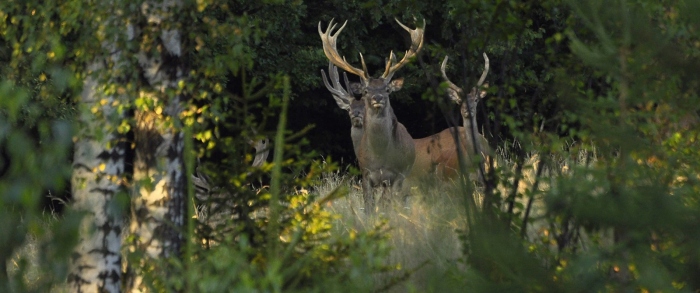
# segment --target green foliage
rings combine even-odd
[[[37,2],[33,1],[13,2],[4,1],[0,6],[0,96],[0,195],[0,217],[2,234],[0,240],[0,290],[10,292],[46,292],[56,284],[64,282],[67,269],[67,253],[77,240],[77,227],[80,216],[69,212],[56,219],[47,211],[42,211],[42,204],[48,192],[65,190],[70,173],[70,160],[73,130],[72,118],[75,114],[75,109],[69,98],[81,89],[80,80],[67,60],[77,59],[75,47],[81,43],[76,39],[77,19],[73,4],[62,1]]]
[[[262,54],[285,55],[278,52],[272,53],[260,48],[283,49],[265,44],[267,35],[281,33],[267,29],[268,22],[240,13],[239,9],[263,9],[267,13],[284,13],[288,5],[299,5],[294,3],[240,3],[236,6],[224,1],[210,1],[198,6],[197,12],[182,17],[185,23],[203,22],[201,26],[183,27],[184,43],[193,45],[188,57],[192,65],[184,91],[191,94],[191,104],[182,115],[184,126],[191,127],[196,143],[192,154],[198,159],[197,175],[207,179],[207,194],[192,199],[197,208],[195,226],[185,258],[147,264],[138,271],[146,276],[154,291],[169,291],[176,290],[213,292],[228,291],[287,291],[370,290],[372,274],[388,270],[383,261],[388,251],[383,225],[366,232],[354,232],[340,236],[330,235],[335,218],[322,208],[322,195],[304,192],[319,182],[319,176],[337,168],[333,161],[320,162],[318,152],[302,152],[301,147],[308,143],[303,137],[307,130],[292,132],[285,126],[292,85],[288,76],[273,73],[283,71],[268,64],[258,57]],[[274,138],[274,147],[270,144],[274,159],[256,168],[252,167],[251,143],[264,137]],[[138,252],[129,256],[132,263],[140,257]],[[275,122],[278,126],[277,131],[267,131]],[[343,191],[335,191],[331,196],[343,196]]]
[[[79,7],[75,1],[58,1],[45,2],[27,1],[21,2],[5,2],[0,5],[0,74],[5,80],[12,80],[15,85],[20,86],[28,91],[28,96],[35,108],[23,108],[19,122],[31,127],[40,118],[69,120],[76,112],[70,98],[80,87],[81,78],[76,78],[76,68],[71,60],[77,61],[82,59],[85,54],[83,35],[78,32],[81,21]],[[30,106],[24,103],[24,107]]]
[[[282,218],[292,217],[296,219],[280,222],[282,230],[278,245],[282,252],[273,259],[268,259],[264,245],[271,244],[250,241],[245,233],[231,233],[238,236],[227,236],[223,241],[208,248],[196,248],[194,254],[198,260],[192,263],[185,273],[198,292],[238,292],[243,291],[306,292],[346,292],[369,291],[373,288],[372,277],[374,273],[390,270],[384,263],[389,249],[386,245],[385,229],[379,229],[371,233],[352,233],[348,235],[336,236],[330,235],[329,230],[333,222],[332,217],[313,202],[314,197],[302,196],[293,196],[291,200],[300,205],[293,210],[284,209],[281,214]],[[173,288],[182,288],[173,282]],[[179,280],[174,278],[167,281],[171,282]]]
[[[464,283],[476,291],[549,291],[553,292],[608,291],[696,291],[699,285],[693,276],[698,274],[697,233],[699,162],[696,151],[689,151],[697,143],[699,107],[696,102],[698,87],[698,45],[687,42],[687,32],[696,30],[699,24],[696,18],[679,13],[688,4],[682,1],[659,2],[645,1],[568,1],[563,8],[555,1],[542,2],[541,6],[572,13],[565,19],[559,19],[561,31],[550,33],[540,59],[548,61],[535,93],[551,93],[549,102],[560,111],[552,117],[545,111],[542,123],[559,120],[557,127],[548,129],[565,135],[544,135],[532,120],[510,119],[508,111],[496,113],[530,152],[528,145],[546,143],[539,149],[539,168],[549,165],[550,173],[538,171],[536,181],[542,181],[546,188],[524,193],[527,204],[524,216],[522,208],[506,209],[502,201],[496,200],[493,207],[484,208],[500,210],[491,218],[486,212],[464,231],[465,263],[469,266]],[[527,69],[522,76],[507,74],[506,85],[497,84],[499,99],[527,92],[516,84],[534,84]],[[546,213],[528,218],[529,201],[543,195]],[[499,182],[510,182],[524,173],[501,172]],[[527,220],[540,223],[537,231],[524,231],[536,227],[519,224]],[[540,37],[521,31],[519,38]],[[495,27],[512,33],[505,23]],[[514,84],[514,91],[502,92],[509,84]],[[474,12],[470,6],[461,15]],[[561,45],[569,46],[570,50],[561,51]],[[583,141],[572,145],[571,140]],[[515,198],[522,198],[518,190]]]
[[[221,226],[199,225],[192,239],[204,239],[208,245],[192,244],[187,253],[192,259],[169,259],[141,269],[156,290],[171,288],[196,288],[200,291],[211,291],[211,280],[230,289],[308,290],[325,291],[351,282],[364,292],[373,285],[366,280],[374,272],[386,270],[381,261],[387,250],[382,226],[371,232],[350,233],[341,237],[331,237],[329,231],[334,218],[322,209],[317,195],[297,194],[295,190],[309,187],[323,173],[333,169],[335,165],[313,163],[317,153],[301,153],[295,144],[303,144],[302,133],[291,133],[282,126],[277,148],[280,155],[273,165],[269,163],[257,169],[250,168],[249,141],[272,133],[263,130],[268,120],[277,116],[284,97],[290,98],[289,79],[277,74],[281,69],[256,57],[256,53],[281,56],[280,47],[266,46],[272,51],[256,50],[266,43],[262,37],[274,33],[258,19],[229,9],[242,7],[225,1],[201,1],[196,3],[188,3],[191,13],[178,15],[180,22],[202,24],[181,28],[188,61],[191,65],[188,81],[179,89],[191,97],[191,103],[182,114],[184,125],[193,128],[193,135],[199,142],[196,155],[202,157],[204,173],[209,174],[219,193],[235,195],[217,203],[209,202],[196,204],[219,207],[209,210],[209,214],[228,218]],[[140,110],[155,111],[162,105],[136,91],[141,90],[135,55],[140,50],[157,49],[153,43],[138,43],[126,39],[119,16],[127,16],[135,6],[129,1],[116,2],[99,8],[73,1],[51,1],[38,6],[33,3],[3,3],[0,12],[0,58],[6,66],[1,67],[3,79],[12,80],[2,84],[0,115],[0,146],[4,152],[1,190],[5,196],[1,202],[3,225],[1,285],[14,291],[45,291],[55,282],[64,280],[66,260],[59,257],[61,251],[70,251],[75,239],[78,216],[66,215],[48,225],[41,225],[39,198],[46,188],[64,188],[70,168],[68,149],[72,144],[70,122],[57,119],[74,117],[73,98],[79,93],[85,65],[107,54],[100,46],[106,39],[115,40],[129,66],[105,64],[112,71],[105,75],[108,92],[131,96],[119,106],[122,111],[134,107]],[[40,279],[29,284],[27,260],[13,255],[28,239],[41,245],[38,267]],[[253,190],[249,186],[257,178],[267,178],[272,169],[279,170],[273,177],[279,187],[273,194],[265,189]],[[288,6],[256,2],[251,5],[289,16]],[[270,216],[265,214],[270,206],[279,206],[276,215],[277,229],[269,230]],[[5,269],[11,256],[18,266],[12,268],[12,287],[7,283]],[[308,60],[320,60],[318,53],[314,50],[297,51]],[[125,133],[133,129],[133,121],[124,121],[119,130]],[[305,7],[299,3],[282,3],[302,12]],[[280,256],[268,253],[269,246],[279,248]],[[213,161],[212,156],[220,156],[225,159]],[[153,36],[146,30],[142,36]]]
[[[70,173],[68,154],[71,146],[72,127],[69,121],[41,117],[38,112],[43,109],[43,105],[31,101],[26,91],[8,81],[1,81],[0,86],[0,173],[0,224],[2,232],[0,238],[0,288],[5,291],[36,292],[46,291],[54,284],[64,280],[67,269],[67,255],[63,252],[71,249],[77,238],[77,227],[79,216],[72,214],[65,214],[60,220],[55,220],[41,210],[41,203],[47,189],[62,190]],[[21,249],[30,243],[36,248],[28,254],[21,253]],[[25,119],[35,122],[30,125],[17,123]],[[22,111],[30,108],[37,111]]]
[[[387,270],[382,261],[387,252],[382,226],[370,231],[334,237],[329,233],[335,218],[322,208],[320,195],[304,192],[319,182],[319,176],[336,168],[331,162],[321,163],[316,160],[317,153],[301,153],[298,144],[300,134],[289,133],[281,123],[274,148],[274,161],[257,168],[250,168],[251,156],[245,154],[249,147],[239,138],[219,133],[213,145],[205,135],[198,153],[203,154],[200,172],[215,187],[203,201],[196,201],[200,211],[195,236],[204,246],[193,247],[192,258],[205,260],[190,263],[186,261],[180,266],[197,291],[213,292],[226,291],[312,291],[325,292],[329,289],[359,290],[365,291],[372,287],[371,274]],[[271,115],[281,106],[284,112],[289,93],[289,84],[282,81],[283,93],[287,98],[269,94],[268,104],[263,107],[263,101],[249,96],[232,96],[230,100],[242,102],[245,107],[232,107],[236,109],[265,108],[263,115]],[[230,130],[238,126],[241,134],[253,136],[248,128],[254,125],[252,116],[247,118],[244,112],[230,111],[207,117],[211,124]],[[175,279],[165,279],[157,283],[167,284],[165,288],[182,288],[183,284]],[[272,187],[251,188],[256,179],[265,181],[269,173]],[[327,196],[337,197],[343,191],[336,191]],[[348,282],[359,287],[339,286]],[[213,119],[219,119],[228,123],[214,123]],[[226,159],[212,160],[210,155]],[[284,113],[280,119],[284,121]]]

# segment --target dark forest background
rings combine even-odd
[[[313,124],[306,137],[309,142],[308,148],[346,163],[355,162],[349,135],[350,124],[345,112],[337,107],[321,81],[320,70],[327,68],[327,60],[323,54],[317,28],[320,21],[324,30],[331,19],[341,23],[347,20],[347,25],[339,38],[339,51],[351,64],[360,65],[358,51],[364,55],[369,71],[376,75],[384,68],[384,61],[392,50],[398,54],[403,54],[410,44],[410,37],[393,19],[397,18],[412,28],[426,22],[425,45],[423,52],[410,64],[396,74],[405,78],[404,88],[392,95],[392,105],[398,118],[414,138],[421,138],[439,132],[455,122],[461,126],[457,105],[441,108],[435,98],[429,99],[424,93],[441,81],[438,68],[445,55],[449,55],[452,61],[449,71],[450,77],[461,85],[474,83],[483,69],[482,51],[490,55],[491,69],[487,81],[491,87],[479,114],[480,128],[488,135],[493,146],[506,145],[513,136],[502,124],[506,116],[517,121],[522,129],[538,128],[543,132],[567,134],[566,121],[557,109],[554,79],[557,69],[575,68],[564,35],[568,24],[576,20],[571,17],[571,8],[556,1],[494,1],[338,1],[289,1],[276,5],[240,1],[234,6],[237,11],[259,21],[266,34],[251,49],[257,66],[251,73],[261,79],[277,71],[289,75],[292,82],[292,102],[290,106],[290,127],[298,131]],[[584,76],[584,84],[589,88],[599,83],[591,76]],[[351,81],[358,81],[356,77],[350,76]]]

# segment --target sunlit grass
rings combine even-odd
[[[334,228],[334,233],[348,233],[352,231],[365,231],[384,220],[389,226],[389,244],[393,247],[387,263],[396,269],[394,273],[377,276],[375,280],[379,287],[395,284],[389,291],[396,292],[415,291],[420,292],[430,287],[428,284],[435,281],[436,276],[448,276],[448,272],[455,269],[462,254],[457,232],[466,229],[464,202],[455,185],[451,184],[435,185],[423,188],[413,187],[410,191],[411,195],[406,202],[402,200],[391,200],[389,204],[381,207],[378,213],[366,214],[363,209],[362,193],[358,179],[346,174],[335,173],[325,177],[322,185],[315,187],[320,194],[328,193],[341,184],[345,184],[349,193],[345,197],[332,201],[327,205],[327,209],[339,216]]]
[[[36,292],[41,291],[46,284],[53,284],[49,292],[67,292],[68,288],[62,280],[52,280],[54,273],[60,274],[61,272],[51,272],[52,266],[46,262],[42,253],[47,251],[46,245],[50,246],[53,238],[52,227],[59,219],[60,215],[52,211],[50,212],[45,212],[42,216],[43,221],[40,227],[36,227],[36,230],[41,230],[46,231],[40,237],[33,233],[28,233],[25,238],[22,246],[15,250],[12,257],[8,260],[7,267],[8,279],[10,286],[13,290],[22,291],[27,290],[31,292]],[[28,285],[24,289],[16,282],[18,277],[21,278],[21,283]],[[53,269],[61,266],[56,265]]]

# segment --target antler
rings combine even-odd
[[[446,55],[441,65],[441,73],[446,83],[447,81],[448,87],[448,94],[453,101],[458,104],[460,104],[461,100],[459,96],[463,91],[462,89],[452,82],[449,79],[446,74],[446,67],[448,59],[448,56]]]
[[[411,35],[411,46],[409,50],[407,50],[402,60],[396,63],[396,57],[393,52],[391,52],[385,68],[385,72],[383,73],[382,78],[386,80],[390,80],[394,73],[396,71],[402,67],[408,62],[410,58],[414,57],[422,48],[424,36],[425,27],[426,23],[424,19],[424,24],[422,28],[417,28],[414,30],[412,30],[403,24],[397,19],[395,18],[396,22],[403,28]]]
[[[454,91],[454,93],[450,92],[450,96],[457,104],[461,103],[459,96],[463,91],[462,89],[449,80],[445,72],[446,66],[448,59],[446,55],[441,65],[441,73],[444,79],[448,84],[450,90]],[[488,73],[490,67],[489,62],[488,56],[484,52],[483,54],[485,61],[485,67],[483,72],[474,89],[475,90],[482,86],[485,80]]]
[[[485,67],[483,72],[478,82],[477,83],[476,88],[481,87],[485,80],[489,70],[489,60],[485,52],[484,51],[483,56],[485,60]]]
[[[321,28],[321,21],[318,25],[318,31],[322,40],[324,52],[329,61],[346,71],[359,76],[364,81],[369,80],[369,75],[362,55],[360,52],[360,57],[362,64],[362,70],[351,65],[342,57],[339,54],[336,47],[336,41],[337,37],[344,28],[347,23],[347,20],[336,32],[334,36],[332,32],[337,24],[334,24],[332,19],[329,24],[327,29],[324,33]]]
[[[349,110],[350,104],[354,96],[349,93],[350,92],[341,86],[339,78],[337,68],[332,62],[329,62],[329,75],[333,86],[329,83],[324,70],[321,70],[324,83],[326,87],[333,96],[339,106],[345,110]],[[346,86],[349,86],[349,83],[346,72],[343,72]]]

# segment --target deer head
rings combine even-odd
[[[352,127],[355,128],[360,128],[360,130],[363,126],[363,122],[365,113],[365,105],[362,100],[353,99],[351,102],[350,107],[349,113],[351,121]]]
[[[462,89],[449,80],[445,72],[448,56],[445,57],[441,65],[441,69],[442,77],[448,85],[447,91],[450,98],[460,106],[460,111],[463,118],[464,131],[466,131],[466,139],[467,147],[473,150],[478,154],[486,156],[489,149],[487,141],[483,135],[479,134],[477,127],[476,116],[476,112],[478,103],[486,94],[484,82],[489,70],[489,60],[486,53],[482,53],[485,60],[485,67],[480,78],[475,86],[466,94]]]
[[[409,28],[396,19],[397,23],[411,35],[411,47],[400,61],[396,62],[396,55],[391,51],[387,60],[384,72],[380,78],[371,78],[367,69],[362,54],[360,54],[362,69],[357,68],[349,64],[345,59],[339,55],[336,46],[337,37],[342,31],[347,23],[347,21],[333,34],[335,28],[337,23],[330,22],[328,28],[324,33],[321,28],[321,23],[319,23],[318,30],[322,40],[324,52],[330,62],[348,72],[356,75],[360,77],[360,83],[355,83],[351,85],[352,91],[357,94],[361,94],[363,99],[368,107],[368,109],[373,109],[378,113],[386,113],[382,110],[390,108],[389,101],[389,94],[400,89],[404,83],[402,78],[391,81],[394,73],[403,66],[422,49],[425,21],[423,27],[413,30]]]
[[[348,111],[351,121],[352,127],[361,128],[365,110],[364,109],[364,103],[360,100],[355,99],[353,95],[341,85],[336,66],[329,62],[329,75],[332,83],[328,82],[325,72],[321,70],[323,80],[326,87],[332,95],[338,106],[342,109]],[[346,86],[350,85],[346,73],[344,72],[344,79]]]
[[[460,106],[461,113],[465,121],[465,128],[467,119],[470,123],[472,122],[476,125],[475,116],[478,103],[486,94],[485,88],[487,88],[489,84],[483,85],[489,70],[489,60],[487,55],[483,52],[483,56],[485,60],[485,68],[475,87],[473,87],[469,93],[465,95],[463,90],[452,82],[450,81],[445,72],[448,56],[445,57],[441,65],[441,73],[445,81],[448,85],[447,92],[451,100]]]

